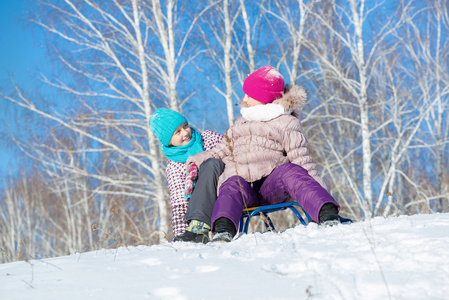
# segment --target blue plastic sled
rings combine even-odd
[[[268,214],[274,212],[282,210],[288,209],[292,210],[303,226],[308,226],[306,225],[312,221],[308,213],[295,201],[290,201],[288,202],[264,206],[254,207],[243,210],[239,225],[239,234],[244,233],[246,234],[248,231],[250,219],[255,216],[263,215],[267,219],[264,223],[266,228],[270,231],[275,229],[274,225]],[[341,224],[349,224],[353,222],[351,219],[344,218],[339,216]],[[301,208],[307,219],[307,223],[303,217],[299,212],[297,208]]]

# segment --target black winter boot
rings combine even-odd
[[[327,227],[328,227],[340,224],[340,218],[339,218],[337,206],[331,203],[327,203],[322,206],[322,207],[319,213],[319,221],[322,226]]]
[[[205,234],[199,234],[188,231],[186,231],[181,235],[176,236],[173,240],[175,242],[186,242],[203,243],[205,244],[209,242],[209,237]]]
[[[215,222],[215,234],[211,241],[212,242],[231,242],[236,233],[236,230],[234,224],[230,219],[222,217],[222,218],[217,219]]]

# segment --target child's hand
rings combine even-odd
[[[193,164],[195,164],[193,160],[191,159],[191,155],[190,158],[189,156],[186,162],[186,171],[188,172],[190,168],[191,168]]]
[[[194,184],[197,179],[198,175],[198,167],[193,163],[187,172],[186,176],[185,189],[185,197],[187,201],[190,197],[193,190]]]

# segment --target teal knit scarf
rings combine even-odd
[[[176,147],[170,146],[166,146],[162,145],[162,151],[170,161],[171,160],[178,162],[185,163],[188,157],[196,154],[205,150],[203,148],[203,143],[202,139],[201,134],[192,128],[191,127],[192,134],[191,141],[186,145]]]

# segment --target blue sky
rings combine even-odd
[[[38,71],[43,69],[46,64],[45,46],[42,34],[35,30],[31,30],[31,25],[27,18],[27,10],[29,7],[26,0],[2,0],[0,3],[0,87],[3,91],[12,89],[11,79],[29,91],[38,85],[39,81],[37,77]],[[3,185],[5,176],[9,174],[16,174],[17,162],[15,151],[6,145],[6,140],[0,137],[0,189]],[[0,132],[3,133],[16,130],[14,125],[17,120],[20,120],[20,115],[15,107],[1,99],[0,104]]]

